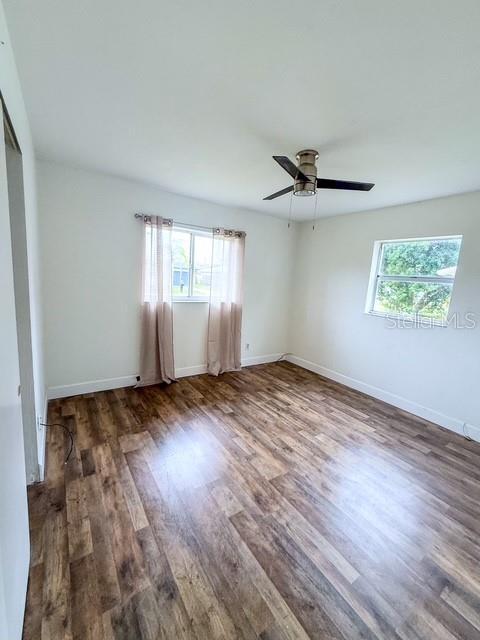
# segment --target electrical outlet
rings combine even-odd
[[[38,433],[43,431],[43,427],[42,423],[43,421],[41,416],[37,416],[37,423],[36,425]]]

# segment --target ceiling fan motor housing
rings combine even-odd
[[[306,182],[300,179],[295,179],[293,194],[296,196],[310,196],[315,195],[317,186],[316,182],[317,178],[317,168],[315,163],[319,156],[318,152],[315,150],[308,149],[297,152],[296,157],[298,164],[298,168],[309,180]]]

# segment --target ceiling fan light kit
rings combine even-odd
[[[298,164],[298,169],[300,173],[307,177],[307,181],[299,177],[295,178],[293,189],[293,195],[298,196],[311,196],[316,194],[317,167],[315,163],[319,156],[318,152],[314,150],[302,150],[297,153],[296,157]]]
[[[296,196],[312,196],[316,194],[317,189],[332,189],[349,190],[370,191],[375,184],[331,179],[317,178],[317,171],[316,162],[319,156],[317,150],[307,149],[299,151],[296,155],[298,165],[295,165],[287,156],[272,156],[275,161],[294,179],[294,184],[264,198],[264,200],[271,200],[291,192]]]

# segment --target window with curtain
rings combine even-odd
[[[172,301],[209,301],[209,311],[207,346],[207,370],[212,376],[241,368],[241,339],[243,300],[243,281],[245,238],[244,232],[219,228],[204,231],[183,227],[173,228],[172,221],[153,216],[144,216],[143,302],[142,313],[142,336],[140,374],[139,386],[175,380],[173,352],[173,322]]]

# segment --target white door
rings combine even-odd
[[[0,639],[21,640],[26,590],[29,564],[29,539],[21,401],[19,393],[19,360],[17,339],[10,224],[8,203],[5,148],[3,130],[3,114],[0,107],[1,134],[0,139]]]

